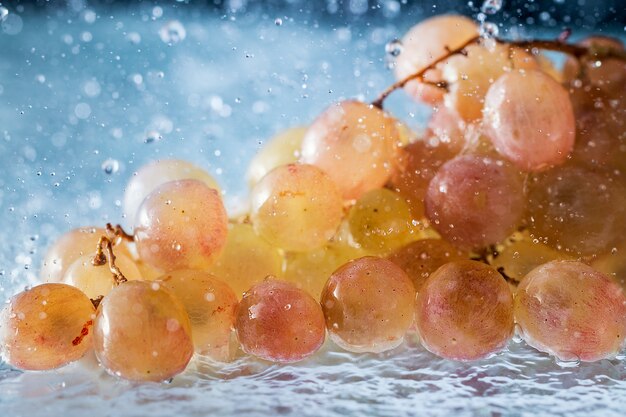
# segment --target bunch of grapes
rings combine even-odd
[[[232,361],[234,343],[244,352],[267,361],[289,363],[310,357],[324,344],[326,336],[342,349],[353,352],[384,352],[399,346],[408,331],[416,331],[424,348],[441,357],[461,361],[479,360],[503,350],[516,330],[530,346],[564,360],[593,361],[614,356],[622,349],[626,335],[626,299],[622,289],[626,275],[626,177],[626,54],[620,41],[594,36],[576,45],[560,41],[507,41],[479,36],[477,24],[464,17],[447,15],[426,20],[408,31],[395,67],[399,80],[371,104],[349,100],[331,104],[310,126],[290,129],[270,140],[249,166],[250,206],[246,215],[228,218],[218,184],[205,170],[180,160],[158,160],[137,171],[126,188],[124,210],[133,225],[129,234],[121,226],[85,227],[68,232],[49,248],[41,270],[42,284],[14,296],[0,313],[0,350],[7,363],[24,370],[53,369],[77,360],[92,349],[105,370],[129,381],[165,381],[184,371],[194,354],[208,356],[217,362]],[[400,87],[435,110],[425,132],[420,136],[383,109],[384,98]],[[544,48],[565,52],[570,57],[559,71],[539,53]]]

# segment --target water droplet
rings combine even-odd
[[[113,159],[106,159],[102,164],[102,169],[107,175],[111,175],[117,173],[119,169],[119,163],[117,160]]]
[[[575,354],[571,354],[571,359],[563,360],[555,357],[555,361],[558,366],[562,368],[574,368],[579,366],[581,362],[580,358],[576,355]]]
[[[275,25],[278,26],[282,26],[283,22],[284,21],[280,18],[276,18],[274,22]]]
[[[160,141],[162,138],[161,134],[157,131],[155,130],[151,130],[146,133],[145,139],[144,137],[144,143],[151,143],[156,141]]]
[[[168,44],[175,44],[180,42],[186,38],[186,32],[185,28],[180,21],[176,20],[172,20],[163,25],[159,31],[159,35],[162,41]]]
[[[480,29],[480,35],[483,37],[488,39],[497,37],[499,33],[499,29],[497,25],[497,24],[490,22],[486,22],[486,21],[481,24]]]
[[[9,13],[8,9],[6,7],[0,6],[0,21],[4,21],[8,15]]]
[[[488,15],[492,15],[498,12],[502,7],[503,0],[485,0],[482,5],[481,8],[481,12],[486,14]]]

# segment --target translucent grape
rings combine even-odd
[[[478,34],[478,28],[475,22],[466,17],[457,15],[442,15],[423,20],[408,31],[401,41],[404,46],[402,51],[396,60],[395,71],[396,78],[400,80],[423,69],[436,59],[447,54],[447,48],[454,49],[460,46],[467,41]],[[431,104],[435,104],[443,99],[443,90],[433,86],[415,81],[411,81],[405,86],[405,90],[414,98]],[[436,68],[427,72],[424,78],[430,82],[437,82],[442,81],[440,68]]]
[[[483,263],[465,260],[453,262],[443,265],[426,280],[417,296],[416,303],[416,324],[423,346],[431,352],[443,358],[464,361],[478,360],[503,349],[513,335],[514,324],[513,315],[513,297],[508,285],[501,275],[494,269]]]
[[[90,254],[82,256],[72,263],[65,274],[63,282],[78,288],[90,298],[95,299],[101,296],[105,296],[112,290],[115,285],[112,273],[109,268],[108,264],[98,266],[94,266],[92,262],[95,256],[95,252]],[[138,280],[142,279],[141,274],[134,262],[124,254],[120,253],[115,255],[116,259],[116,265],[128,280]]]
[[[111,373],[131,381],[165,381],[184,371],[194,352],[190,321],[183,305],[170,290],[156,282],[138,281],[129,281],[114,288],[102,301],[97,311],[93,337],[95,353],[102,366]]]
[[[521,330],[521,336],[528,344],[542,352],[546,352],[564,361],[594,361],[615,356],[621,349],[626,335],[626,299],[619,285],[603,274],[582,263],[574,261],[553,261],[536,268],[524,277],[517,290],[515,301],[515,318]]]
[[[449,86],[449,91],[445,96],[445,105],[456,111],[460,117],[467,121],[475,121],[482,118],[483,105],[485,101],[485,96],[491,85],[504,74],[514,69],[523,69],[528,70],[538,68],[537,62],[533,56],[522,50],[499,44],[492,46],[472,44],[465,49],[467,53],[450,57],[442,66],[443,77]]]
[[[394,168],[393,164],[396,157],[396,147],[400,140],[394,119],[376,107],[358,101],[344,101],[331,106],[314,121],[305,134],[302,145],[302,162],[315,165],[324,170],[337,185],[345,199],[356,199],[369,190],[382,187],[388,180]]]
[[[210,272],[228,284],[239,298],[249,288],[255,283],[259,282],[269,275],[280,277],[282,273],[283,256],[278,249],[270,244],[254,232],[252,225],[248,224],[228,224],[228,235],[224,249],[213,265],[209,268]]]
[[[576,165],[566,165],[543,173],[530,182],[527,206],[527,221],[532,236],[555,248],[564,250],[577,255],[597,255],[608,252],[622,240],[626,229],[626,185],[623,180]]]
[[[567,91],[557,82],[549,76],[540,71],[528,70],[530,71],[514,71],[500,77],[489,89],[485,101],[484,123],[485,133],[492,141],[498,152],[525,171],[538,171],[564,162],[574,147],[575,133],[575,120],[572,105]]]
[[[485,157],[467,155],[457,157],[443,165],[430,183],[425,198],[426,214],[436,230],[445,238],[456,246],[469,249],[481,247],[501,241],[511,233],[520,222],[523,213],[524,203],[523,183],[518,173],[504,162]]]
[[[325,338],[324,317],[319,303],[304,291],[287,282],[274,280],[267,280],[261,283],[256,284],[246,292],[237,309],[236,326],[237,335],[242,348],[247,353],[269,361],[287,363],[300,361],[313,354],[322,346]]]
[[[57,368],[81,358],[91,347],[92,330],[95,308],[87,296],[75,287],[58,283],[49,283],[33,287],[12,297],[0,313],[0,350],[3,354],[3,359],[10,365],[23,370],[45,370]]]
[[[453,153],[459,153],[466,145],[466,130],[468,127],[467,123],[462,119],[459,116],[454,110],[444,106],[440,106],[432,114],[428,122],[428,129],[431,134],[427,134],[425,141],[432,147],[443,145],[449,149]]]
[[[335,233],[340,223],[343,212],[341,196],[336,186],[323,171],[312,165],[289,164],[276,168],[263,178],[253,189],[251,195],[251,211],[250,215],[255,231],[272,245],[286,250],[305,251],[323,246]]]
[[[410,279],[402,269],[387,259],[368,256],[354,260],[343,265],[331,275],[322,292],[321,302],[330,338],[339,346],[346,350],[354,352],[381,352],[395,348],[404,341],[404,335],[413,322],[414,299],[415,291]]]
[[[202,182],[195,180],[180,180],[166,183],[158,187],[145,199],[140,207],[135,224],[135,241],[140,258],[155,268],[167,271],[189,268],[206,269],[214,262],[225,244],[227,232],[227,216],[219,193]]]
[[[514,242],[500,250],[491,263],[493,267],[503,272],[508,277],[519,282],[525,275],[538,266],[553,260],[566,260],[571,258],[567,254],[557,251],[549,246],[537,241],[526,238]]]
[[[95,251],[99,240],[101,236],[106,235],[106,231],[102,228],[88,227],[84,227],[71,230],[63,235],[49,246],[42,265],[40,273],[41,279],[46,282],[61,282],[68,267],[77,259],[81,256]]]
[[[248,182],[251,187],[258,183],[265,175],[275,168],[279,166],[297,162],[300,156],[302,140],[307,129],[306,127],[295,127],[286,130],[275,136],[265,143],[261,149],[253,158],[248,166],[247,175]]]
[[[125,190],[123,206],[125,215],[132,223],[135,219],[140,206],[144,199],[153,191],[161,185],[171,181],[190,179],[194,179],[202,182],[210,188],[220,190],[219,186],[215,179],[203,169],[189,162],[175,159],[165,159],[151,162],[141,167],[138,171],[134,173],[127,185]]]
[[[332,241],[327,245],[321,248],[306,252],[292,252],[286,254],[285,263],[284,279],[305,290],[316,299],[319,299],[321,293],[323,288],[331,274],[338,268],[344,264],[354,259],[368,255],[367,251],[361,248],[354,247],[345,242]]]
[[[211,274],[203,271],[193,270],[177,270],[164,275],[160,280],[183,304],[190,320],[195,351],[201,354],[206,355],[216,360],[225,361],[229,360],[229,344],[234,322],[237,298],[234,292],[227,284]]]
[[[348,214],[348,222],[351,234],[356,242],[369,251],[375,254],[384,254],[417,238],[417,233],[414,233],[412,222],[413,218],[407,203],[400,195],[390,190],[382,188],[369,191],[360,198],[350,210]]]
[[[431,146],[427,141],[416,141],[400,149],[398,166],[399,167],[392,177],[390,181],[391,188],[393,189],[406,199],[414,218],[421,219],[424,215],[424,200],[429,183],[441,166],[447,161],[455,157],[455,152],[448,147],[441,144],[438,146]]]
[[[405,271],[413,283],[415,290],[419,293],[421,288],[428,277],[444,264],[451,262],[469,258],[469,254],[462,251],[455,247],[445,240],[439,239],[422,239],[411,243],[397,250],[387,257],[387,258]]]

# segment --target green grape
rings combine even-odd
[[[251,224],[228,224],[228,234],[225,246],[220,255],[208,270],[213,274],[228,284],[240,298],[244,291],[250,288],[253,284],[261,281],[270,275],[280,277],[282,273],[283,257],[279,249],[271,245],[255,233]]]
[[[356,242],[369,251],[375,254],[384,254],[417,238],[418,235],[413,224],[413,217],[406,201],[398,194],[390,190],[382,188],[369,191],[360,198],[350,210],[348,214],[348,222],[351,234]]]
[[[12,366],[25,370],[45,370],[57,368],[79,359],[91,348],[92,330],[95,309],[88,297],[77,288],[65,284],[49,283],[37,286],[13,296],[0,313],[0,350],[5,361]]]
[[[263,178],[254,188],[251,195],[252,206],[250,215],[255,232],[274,246],[282,249],[294,251],[306,251],[323,246],[335,233],[340,223],[343,212],[342,201],[339,191],[328,175],[314,165],[300,164],[290,164],[276,168]]]

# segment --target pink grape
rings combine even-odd
[[[490,87],[485,100],[484,125],[486,134],[492,141],[497,151],[522,169],[528,171],[539,171],[564,162],[573,149],[575,137],[575,120],[572,105],[566,90],[552,78],[541,71],[529,70],[525,71],[514,71],[502,76]]]
[[[626,332],[626,298],[618,284],[603,274],[580,262],[574,261],[552,261],[536,268],[523,278],[517,290],[515,301],[515,318],[521,329],[521,336],[530,345],[542,352],[548,353],[566,361],[578,360],[585,361],[594,361],[615,356],[622,349]]]
[[[466,155],[456,157],[442,166],[430,183],[425,198],[426,216],[441,235],[456,246],[468,249],[477,248],[496,243],[507,237],[521,221],[524,207],[523,181],[515,170],[502,161],[484,157]]]

